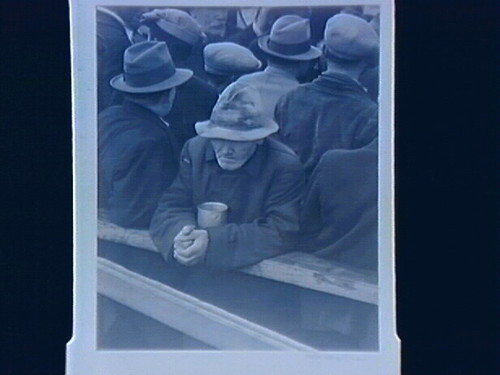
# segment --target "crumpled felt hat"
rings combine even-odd
[[[193,74],[192,70],[175,68],[172,58],[165,42],[146,41],[134,44],[126,49],[124,55],[124,72],[121,74],[111,79],[110,83],[113,88],[120,91],[128,93],[152,93],[166,90],[182,84],[191,78]]]
[[[175,9],[157,9],[143,14],[141,21],[147,25],[149,23],[155,23],[160,30],[177,38],[189,44],[193,45],[203,40],[206,36],[198,22],[190,15],[187,12]]]
[[[252,52],[252,51],[247,48],[232,42],[221,42],[217,43],[211,43],[205,46],[203,51],[204,61],[204,68],[207,73],[225,76],[229,75],[249,73],[258,70],[262,65],[261,61],[256,58]]]
[[[264,110],[259,92],[255,87],[238,82],[234,82],[223,91],[213,109],[210,119],[207,121],[197,122],[195,125],[196,132],[200,137],[222,139],[236,141],[252,141],[262,139],[276,132],[279,128],[277,123],[264,114]]]
[[[264,35],[258,39],[258,44],[261,50],[268,54],[289,60],[302,61],[312,60],[320,57],[322,53],[320,49],[311,45],[310,41],[311,35],[309,20],[296,15],[285,15],[276,20],[272,27],[269,35]]]
[[[324,35],[325,45],[329,53],[338,58],[351,61],[361,60],[365,59],[370,60],[378,59],[379,45],[379,38],[374,28],[365,20],[356,16],[348,14],[337,14],[329,19],[326,24]]]

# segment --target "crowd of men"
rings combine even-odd
[[[103,218],[122,227],[148,230],[161,255],[121,244],[99,241],[99,255],[199,298],[320,349],[376,350],[377,346],[376,307],[238,273],[238,269],[290,251],[304,251],[362,269],[377,271],[377,181],[379,16],[376,7],[223,9],[219,8],[153,9],[133,7],[101,7],[97,8],[99,208]],[[99,346],[114,348],[204,348],[203,344],[100,296],[99,321]],[[196,207],[203,202],[221,202],[228,208],[226,222],[216,226],[200,227]]]

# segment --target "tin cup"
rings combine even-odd
[[[227,218],[227,213],[228,207],[226,204],[219,202],[205,202],[197,205],[197,223],[199,228],[206,228],[218,226],[226,224]]]

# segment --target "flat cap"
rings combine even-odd
[[[324,36],[325,44],[327,49],[332,55],[341,59],[354,61],[366,59],[371,60],[378,57],[379,45],[379,39],[375,30],[368,22],[361,18],[350,14],[337,14],[329,19],[326,25]]]
[[[262,64],[253,54],[249,49],[237,44],[230,42],[209,43],[203,50],[204,60],[204,68],[207,73],[219,75],[224,75],[243,74],[253,72],[259,69]]]
[[[146,23],[155,23],[156,25],[161,31],[171,35],[189,44],[193,45],[202,40],[205,36],[200,25],[198,23],[193,17],[186,12],[175,9],[154,9],[156,10],[142,14],[142,21]]]

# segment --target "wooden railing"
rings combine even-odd
[[[199,300],[159,282],[150,279],[103,258],[98,258],[98,293],[114,300],[164,324],[208,344],[216,349],[249,350],[288,350],[315,351],[315,349],[212,305]]]
[[[309,254],[297,252],[290,252],[274,258],[264,260],[253,266],[241,269],[241,272],[326,293],[336,295],[371,304],[378,304],[378,287],[375,274],[350,268],[332,261],[319,258]],[[100,239],[124,244],[156,252],[158,252],[147,231],[130,229],[126,229],[102,220],[98,224],[98,235]]]
[[[122,304],[217,349],[236,350],[286,350],[315,351],[317,350],[272,330],[249,321],[241,317],[130,270],[104,258],[98,258],[98,293]],[[304,253],[292,252],[270,259],[266,259],[255,265],[239,270],[245,273],[322,292],[345,297],[355,300],[372,304],[378,304],[378,287],[376,281],[376,275],[356,270]],[[98,237],[103,240],[124,244],[150,251],[158,252],[147,231],[121,228],[104,220],[98,220]]]

